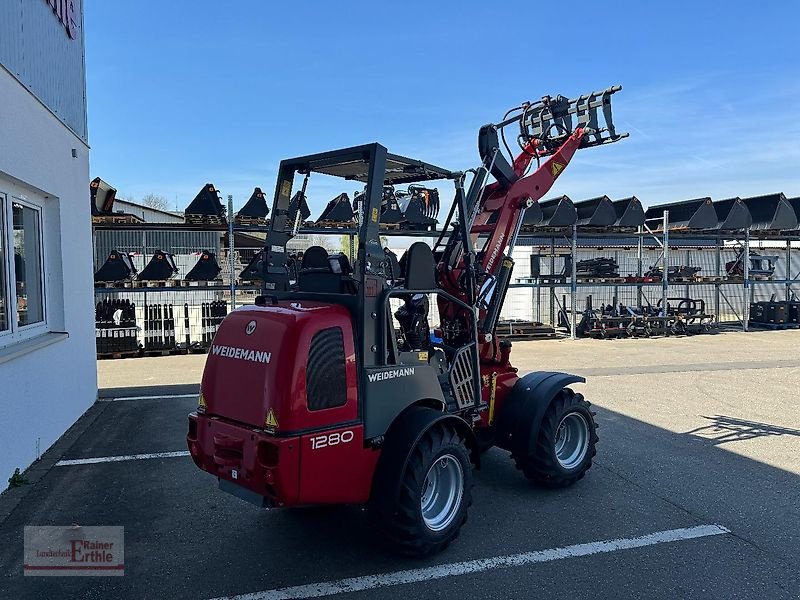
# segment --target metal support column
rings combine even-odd
[[[791,241],[787,239],[786,241],[785,256],[785,278],[786,282],[785,287],[785,299],[787,302],[791,300],[791,285],[790,281],[792,277],[791,272]]]
[[[667,308],[669,284],[669,232],[668,228],[669,222],[669,211],[665,210],[663,214],[662,231],[663,229],[663,255],[662,264],[663,268],[662,277],[662,306],[663,316],[667,317]]]
[[[742,327],[745,332],[749,330],[749,314],[750,292],[750,283],[749,279],[750,275],[750,234],[749,229],[745,231],[744,248],[742,257],[743,265],[743,283],[742,306]]]
[[[640,225],[638,228],[637,257],[637,277],[641,279],[643,275],[643,246],[644,228]],[[637,307],[642,309],[643,303],[643,285],[637,285]]]
[[[576,315],[577,309],[577,281],[576,277],[577,247],[577,225],[573,224],[572,228],[571,249],[572,260],[571,261],[571,308],[570,331],[570,336],[574,341],[577,337],[576,333],[577,319]]]
[[[235,240],[234,239],[234,225],[233,202],[233,196],[228,194],[227,199],[228,240],[228,263],[230,282],[229,280],[231,300],[231,310],[236,309],[236,279],[234,253]]]
[[[721,277],[721,241],[718,236],[716,239],[715,266],[715,270],[714,277]],[[715,283],[714,287],[715,293],[714,303],[715,315],[715,319],[718,324],[720,321],[720,283]]]
[[[549,324],[553,327],[557,327],[556,312],[555,314],[556,298],[556,289],[552,285],[549,287],[550,295],[549,304],[550,322]],[[555,275],[555,246],[554,237],[550,237],[550,274],[551,276]]]

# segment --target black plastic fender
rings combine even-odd
[[[572,383],[585,382],[585,378],[579,376],[557,372],[534,372],[526,375],[517,382],[504,402],[496,421],[497,435],[495,444],[499,447],[518,455],[524,456],[533,452],[542,420],[549,406],[560,390]]]
[[[420,440],[429,429],[437,424],[446,422],[454,426],[465,439],[473,463],[478,467],[480,454],[475,436],[469,424],[461,418],[453,414],[443,413],[428,407],[414,405],[403,411],[393,422],[385,434],[380,456],[373,479],[370,505],[378,510],[396,505],[399,498],[400,486],[406,467],[414,449]]]

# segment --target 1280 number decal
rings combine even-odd
[[[348,431],[338,432],[325,435],[314,436],[310,438],[311,444],[311,448],[315,450],[331,446],[352,442],[354,438],[354,432],[349,430]]]

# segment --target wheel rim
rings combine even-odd
[[[562,467],[569,470],[573,469],[580,465],[584,459],[588,450],[589,442],[589,426],[585,417],[577,411],[564,416],[558,426],[555,444],[555,452],[557,460]]]
[[[449,453],[438,458],[430,468],[423,483],[421,499],[421,510],[424,522],[431,531],[440,531],[446,528],[454,519],[460,507],[463,495],[464,475],[460,461],[454,456]]]

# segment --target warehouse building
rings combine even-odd
[[[0,4],[0,220],[0,402],[3,425],[0,434],[0,490],[16,467],[23,470],[43,452],[95,401],[96,373],[93,336],[92,259],[90,208],[87,196],[89,173],[85,86],[83,0],[3,0]]]

